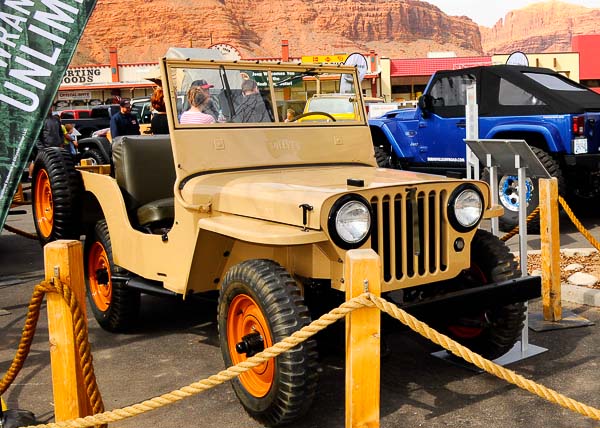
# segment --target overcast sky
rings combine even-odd
[[[484,25],[490,27],[494,25],[499,19],[504,17],[508,11],[522,8],[530,4],[542,2],[539,0],[504,0],[500,1],[470,0],[424,0],[435,5],[448,15],[467,16],[480,25]],[[591,7],[600,8],[600,0],[568,0],[564,2]]]

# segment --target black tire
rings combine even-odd
[[[251,354],[243,354],[236,350],[235,345],[250,332],[258,332],[262,340],[255,351],[260,351],[260,345],[270,346],[310,323],[311,319],[302,297],[298,286],[288,272],[275,262],[268,260],[249,260],[232,267],[225,276],[218,303],[218,325],[221,350],[225,364],[231,366],[247,359]],[[233,380],[232,385],[238,398],[248,413],[259,422],[268,426],[276,426],[289,423],[299,418],[308,410],[315,395],[318,380],[316,343],[314,339],[310,339],[291,350]]]
[[[130,329],[137,319],[140,306],[140,293],[128,287],[125,282],[129,272],[113,263],[112,248],[106,220],[99,220],[96,225],[93,232],[87,235],[85,244],[85,266],[87,295],[94,316],[98,323],[103,329],[114,332],[121,332]]]
[[[94,165],[100,165],[109,164],[110,161],[104,156],[100,150],[96,149],[91,149],[83,151],[80,155],[80,160],[85,159],[91,159]]]
[[[475,308],[472,313],[462,315],[450,320],[446,320],[443,332],[470,349],[488,359],[495,359],[508,352],[519,339],[523,328],[527,308],[522,302],[508,305],[495,307],[484,311]],[[503,281],[519,277],[520,272],[514,259],[507,246],[494,235],[484,230],[477,230],[471,249],[471,267],[454,281],[460,286],[474,287],[488,283]]]
[[[384,147],[378,146],[374,146],[375,158],[378,166],[382,168],[392,168],[391,157],[390,153],[388,153]]]
[[[79,239],[81,230],[81,202],[83,191],[83,184],[80,174],[76,171],[73,157],[67,150],[55,147],[56,148],[47,148],[39,151],[34,163],[32,190],[32,209],[34,224],[39,240],[42,245],[58,239]]]
[[[499,229],[505,232],[509,232],[519,224],[518,203],[519,203],[517,198],[514,203],[509,202],[512,190],[518,186],[518,180],[513,176],[506,175],[499,178],[499,199],[500,203],[504,208],[504,213],[499,219]],[[532,151],[544,166],[550,175],[557,178],[559,194],[563,195],[565,190],[565,183],[559,163],[549,154],[545,151],[536,147],[531,147]],[[533,178],[530,182],[532,186],[531,192],[527,207],[527,216],[533,212],[539,205],[539,178]],[[533,234],[540,234],[540,215],[528,222],[527,229],[528,233]],[[486,168],[482,176],[482,180],[489,182],[489,172]],[[514,191],[514,195],[519,196]],[[506,189],[507,185],[510,189]]]

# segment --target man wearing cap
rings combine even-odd
[[[126,135],[140,135],[140,129],[137,117],[131,113],[131,105],[129,100],[120,100],[120,111],[115,114],[111,117],[110,126],[111,136],[113,139],[119,136]]]

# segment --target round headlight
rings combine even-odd
[[[449,214],[450,220],[455,228],[460,231],[468,231],[475,227],[479,222],[483,214],[483,198],[479,190],[474,185],[466,185],[458,188],[451,196],[449,207]]]
[[[360,247],[368,239],[371,228],[371,214],[369,206],[366,200],[358,195],[345,195],[335,203],[330,212],[328,223],[330,234],[335,243],[342,248],[347,249]]]

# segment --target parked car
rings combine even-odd
[[[587,198],[600,196],[600,95],[550,69],[508,65],[499,65],[437,72],[432,77],[416,108],[391,111],[379,118],[369,120],[377,159],[379,166],[465,176],[466,130],[465,113],[467,85],[477,83],[477,102],[479,109],[479,137],[489,139],[524,139],[549,173],[558,179],[559,192]],[[536,208],[539,201],[537,178],[528,178],[526,195],[518,195],[518,181],[517,176],[506,174],[499,177],[499,198],[505,210],[499,224],[503,230],[509,230],[518,224],[518,209],[521,202],[526,201],[528,215]],[[527,228],[533,232],[539,231],[539,217]]]
[[[134,325],[141,304],[140,292],[184,297],[193,293],[218,294],[217,319],[221,352],[226,366],[237,364],[286,337],[343,301],[346,282],[344,264],[348,250],[371,249],[380,256],[383,296],[407,308],[442,331],[490,359],[509,351],[520,337],[527,309],[522,302],[540,295],[540,277],[521,277],[509,248],[494,235],[478,228],[484,218],[496,216],[499,208],[491,205],[488,185],[481,181],[455,179],[377,167],[361,93],[346,94],[343,103],[360,106],[344,120],[282,122],[275,111],[296,81],[314,91],[319,80],[349,80],[353,88],[361,87],[356,67],[196,59],[187,48],[185,59],[165,57],[160,61],[171,135],[124,136],[114,140],[111,167],[76,169],[70,156],[58,149],[43,150],[35,162],[33,213],[40,242],[85,236],[85,272],[91,312],[103,329],[122,332]],[[315,338],[311,339],[232,380],[233,389],[247,412],[265,426],[289,425],[306,413],[317,393],[319,357]],[[222,103],[224,121],[207,124],[180,123],[177,93],[185,93],[194,79],[209,80]],[[241,95],[242,76],[261,76],[266,101],[257,93],[251,105],[268,112],[269,122],[263,116],[243,123],[238,112],[249,105]],[[322,103],[318,111],[303,113],[326,117],[341,113],[336,104]],[[273,76],[293,76],[288,86],[275,83]]]
[[[110,105],[101,105],[92,107],[89,117],[85,118],[60,118],[63,124],[72,123],[81,134],[81,138],[88,138],[93,132],[110,126],[110,118],[121,109],[118,104],[112,104]]]
[[[74,109],[70,110],[62,110],[59,112],[59,116],[61,120],[61,121],[65,119],[82,119],[91,117],[91,114],[92,110],[90,109]]]

